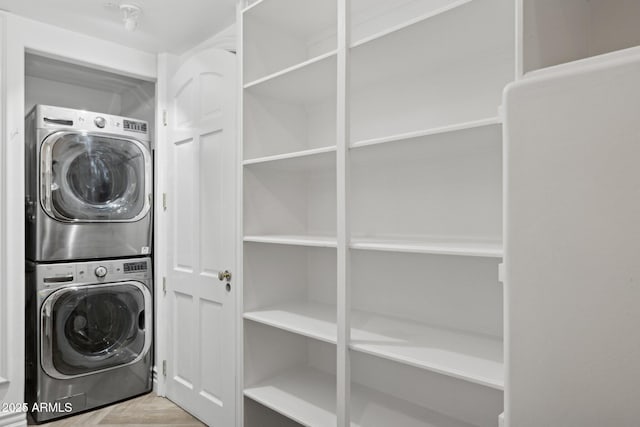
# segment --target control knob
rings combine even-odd
[[[98,278],[102,278],[106,276],[107,274],[107,268],[103,266],[98,266],[95,270],[95,274]]]
[[[99,116],[94,119],[94,124],[99,128],[104,128],[106,124],[106,119],[103,117],[102,117]]]

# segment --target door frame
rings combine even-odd
[[[24,252],[25,246],[24,223],[25,129],[24,125],[25,107],[25,53],[31,53],[134,77],[151,82],[156,80],[156,55],[152,54],[18,16],[8,12],[0,11],[0,84],[2,91],[0,102],[0,134],[2,141],[0,152],[0,228],[0,280],[3,284],[0,289],[0,399],[6,402],[22,402],[24,398],[24,338],[25,326],[23,309],[25,294]],[[17,412],[0,415],[0,425],[26,425],[26,414]],[[114,58],[121,59],[114,64]],[[9,282],[12,286],[3,286]]]

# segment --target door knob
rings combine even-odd
[[[232,277],[232,274],[227,270],[223,271],[219,271],[218,274],[218,279],[221,281],[230,281]]]

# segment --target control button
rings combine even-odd
[[[95,275],[100,278],[105,277],[107,274],[107,268],[103,266],[98,266],[95,270]]]
[[[106,119],[103,117],[96,117],[94,120],[95,125],[99,128],[104,128],[106,124]]]

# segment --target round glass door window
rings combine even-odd
[[[147,317],[145,303],[149,303],[146,289],[141,284],[128,283],[107,285],[93,285],[64,289],[52,294],[46,302],[42,314],[50,313],[50,330],[51,348],[47,349],[47,341],[43,339],[43,362],[50,361],[50,367],[54,375],[75,376],[110,368],[129,364],[139,359],[148,350],[146,327]]]
[[[50,216],[63,221],[136,221],[147,213],[150,207],[150,202],[147,195],[150,191],[150,161],[147,149],[137,141],[124,139],[113,138],[97,135],[68,132],[51,135],[43,144],[42,161],[43,206]]]

